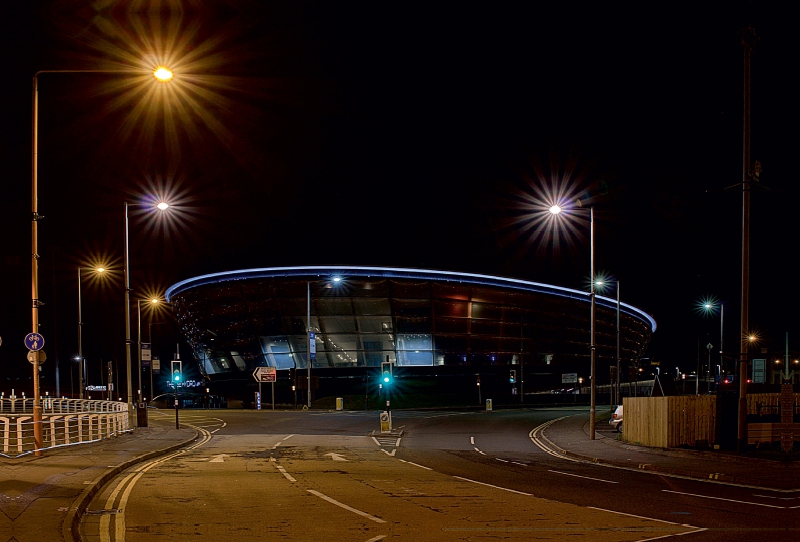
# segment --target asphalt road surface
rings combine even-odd
[[[143,463],[117,476],[95,497],[81,523],[81,536],[88,541],[196,540],[199,535],[221,540],[348,540],[375,541],[393,538],[416,540],[557,540],[638,541],[687,536],[681,540],[795,540],[800,538],[800,497],[792,493],[680,478],[571,460],[551,451],[539,437],[550,421],[580,412],[579,408],[478,412],[393,411],[393,435],[380,435],[378,412],[188,411],[181,411],[181,421],[199,428],[203,437],[183,451]],[[172,418],[171,411],[150,414]],[[599,422],[598,429],[613,434]]]

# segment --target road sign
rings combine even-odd
[[[28,349],[33,351],[37,351],[42,349],[44,345],[44,339],[42,335],[38,333],[29,333],[25,338],[25,344]]]
[[[141,358],[142,362],[151,360],[151,343],[142,343],[141,346]]]
[[[277,378],[277,369],[274,367],[258,367],[254,370],[253,375],[254,379],[258,382],[275,382]]]
[[[310,332],[309,335],[309,345],[310,359],[315,360],[316,358],[316,345],[315,332]]]
[[[47,356],[43,350],[39,351],[32,351],[27,354],[27,358],[30,363],[34,364],[37,360],[40,364],[47,360]]]
[[[577,373],[562,373],[562,383],[577,383],[578,379]]]

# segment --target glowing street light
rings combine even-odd
[[[32,80],[32,145],[31,208],[32,214],[31,247],[32,263],[31,267],[32,295],[32,333],[39,333],[39,307],[43,304],[39,299],[38,261],[40,257],[38,253],[38,222],[44,217],[38,213],[38,119],[39,115],[38,106],[38,78],[40,74],[67,73],[79,73],[134,74],[136,70],[41,70],[34,73]],[[34,400],[33,405],[34,439],[35,456],[41,456],[43,447],[42,412],[40,393],[39,377],[40,363],[37,355],[32,363]],[[133,414],[129,413],[129,423]],[[162,71],[161,76],[166,75]],[[170,79],[159,79],[165,81]]]
[[[131,347],[130,314],[130,279],[129,256],[129,231],[128,210],[129,206],[144,206],[148,204],[131,204],[124,202],[124,271],[125,303],[125,338],[127,389],[127,395],[129,427],[133,427],[133,401]],[[141,390],[141,350],[139,356],[139,385]],[[156,206],[161,212],[170,206],[164,202],[165,207],[162,208],[161,203]],[[140,320],[139,322],[139,335],[141,331]]]
[[[589,435],[591,440],[595,440],[596,410],[596,344],[595,340],[596,336],[596,312],[594,258],[594,219],[593,206],[589,205],[590,221],[590,301],[591,305],[590,316],[590,406]],[[559,205],[553,205],[549,208],[549,212],[555,216],[560,215],[564,209]],[[576,198],[575,202],[578,206],[582,206],[581,200]]]
[[[161,82],[168,82],[174,77],[174,73],[166,67],[161,66],[154,70],[153,74],[156,79]]]
[[[90,267],[79,267],[78,268],[78,352],[77,359],[79,362],[79,398],[83,400],[84,396],[85,361],[83,356],[82,347],[82,328],[83,324],[82,319],[82,298],[81,294],[82,270],[91,270],[97,273],[104,273],[106,269],[103,267],[98,267],[94,268]]]

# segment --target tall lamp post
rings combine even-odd
[[[79,373],[79,398],[83,399],[84,395],[85,361],[83,357],[82,346],[82,328],[83,324],[82,319],[82,297],[81,293],[82,275],[82,269],[91,270],[97,273],[103,273],[106,269],[103,267],[91,268],[85,267],[78,267],[78,349]]]
[[[32,314],[32,333],[39,333],[39,318],[38,309],[43,303],[39,300],[38,267],[38,221],[44,217],[38,213],[38,78],[40,74],[54,73],[136,73],[136,70],[39,70],[32,76],[32,146],[31,209],[32,213],[31,246],[32,261],[31,270]],[[42,417],[42,408],[40,402],[40,395],[39,374],[40,364],[38,355],[33,357],[33,382],[34,400],[33,411],[35,456],[41,456],[43,444]],[[157,80],[164,82],[172,80],[172,72],[163,67],[159,67],[152,73]]]
[[[133,427],[133,402],[132,379],[131,341],[130,318],[130,294],[131,290],[130,285],[129,250],[129,229],[128,210],[129,206],[138,205],[124,202],[124,279],[125,301],[125,337],[127,392],[129,427]],[[169,204],[165,202],[161,202],[156,205],[157,210],[163,211],[169,208]],[[139,384],[141,387],[141,358],[139,361]]]
[[[311,313],[311,288],[310,290],[311,281],[307,281],[307,366],[307,406],[310,411],[311,405],[311,395],[312,385],[311,381],[312,355],[314,360],[316,356],[316,345],[315,343],[316,337],[312,338]],[[335,284],[340,283],[342,279],[338,276],[335,276],[330,279]]]
[[[596,343],[595,341],[596,313],[594,259],[594,219],[593,206],[589,205],[590,223],[590,301],[591,305],[590,316],[590,406],[589,435],[591,440],[595,440],[596,412]],[[563,209],[558,205],[553,205],[548,209],[553,215],[557,215],[561,213]],[[577,206],[583,206],[581,199],[575,199]]]

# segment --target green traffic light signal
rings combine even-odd
[[[382,374],[381,378],[383,383],[389,385],[391,384],[393,379],[392,370],[392,362],[382,362],[381,364]]]
[[[182,382],[182,364],[180,360],[172,360],[172,379],[175,384]]]

